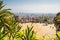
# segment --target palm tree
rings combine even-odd
[[[3,1],[0,1],[0,32],[2,35],[2,29],[5,27],[5,23],[3,17],[7,16],[7,15],[12,13],[7,10],[11,10],[9,9],[4,9],[2,8],[6,5],[3,5]],[[0,38],[0,39],[4,37],[7,33],[1,37]]]
[[[12,10],[10,9],[4,9],[2,8],[6,5],[3,4],[3,1],[0,1],[0,33],[5,35],[0,36],[0,40],[1,39],[6,35],[8,35],[9,39],[10,40],[14,40],[14,38],[16,34],[21,28],[18,24],[14,17],[14,14],[8,10]],[[18,30],[18,28],[19,28],[19,29]]]

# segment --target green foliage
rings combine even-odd
[[[60,31],[58,31],[57,34],[60,39]]]
[[[1,38],[2,37],[2,33],[0,31],[0,36],[0,40],[3,40],[3,38]]]
[[[36,37],[34,33],[33,27],[31,27],[31,28],[27,26],[27,29],[23,31],[25,32],[21,35],[22,34],[17,35],[18,38],[21,38],[21,40],[36,40]]]
[[[9,37],[9,40],[14,40],[14,38],[17,33],[21,28],[16,21],[14,17],[14,14],[8,10],[12,10],[10,9],[2,9],[5,5],[4,6],[3,1],[0,1],[0,34],[3,36],[0,36],[0,39],[4,38],[6,35]]]
[[[7,9],[5,10],[5,9],[2,9],[6,5],[3,5],[3,1],[0,1],[0,40],[2,40],[5,37],[5,35],[7,35],[8,32],[7,33],[4,33],[4,27],[6,26],[4,24],[5,22],[3,22],[4,19],[3,18],[4,16],[6,16],[6,13],[10,14],[8,13],[9,11]],[[4,34],[3,33],[4,33]]]
[[[39,40],[44,40],[46,38],[43,36],[38,39]]]
[[[56,38],[53,39],[55,40],[60,40],[57,36]]]
[[[44,21],[43,19],[44,23],[47,22],[48,23],[49,18],[48,17],[44,17]]]
[[[60,40],[60,32],[59,30],[56,34],[58,40]]]
[[[48,38],[48,40],[52,40],[52,38]]]
[[[54,19],[54,23],[57,31],[60,31],[60,13],[59,11]]]
[[[56,36],[57,37],[53,40],[60,40],[60,31],[57,31]]]
[[[41,17],[37,17],[35,18],[31,18],[30,22],[35,23],[41,23],[42,19]]]
[[[56,28],[56,34],[57,38],[56,36],[55,40],[60,40],[60,13],[59,11],[54,19],[54,23]]]
[[[34,35],[34,31],[31,29],[34,27],[29,28],[27,25],[27,29],[25,31],[25,40],[35,40],[34,36],[32,35]]]

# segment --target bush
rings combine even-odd
[[[34,33],[34,30],[32,30],[33,28],[32,26],[31,28],[27,26],[27,29],[24,30],[22,34],[18,34],[17,37],[20,38],[22,39],[20,40],[36,40],[36,37]]]

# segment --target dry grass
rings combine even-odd
[[[48,24],[47,26],[43,23],[32,23],[34,24],[30,23],[24,23],[22,24],[20,23],[18,24],[22,26],[22,29],[26,29],[28,24],[29,27],[33,26],[33,29],[36,33],[36,35],[38,38],[44,36],[47,38],[54,38],[55,36],[56,30],[54,26],[54,24]]]

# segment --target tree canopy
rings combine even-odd
[[[60,31],[60,13],[59,11],[54,19],[54,21],[57,31]]]

